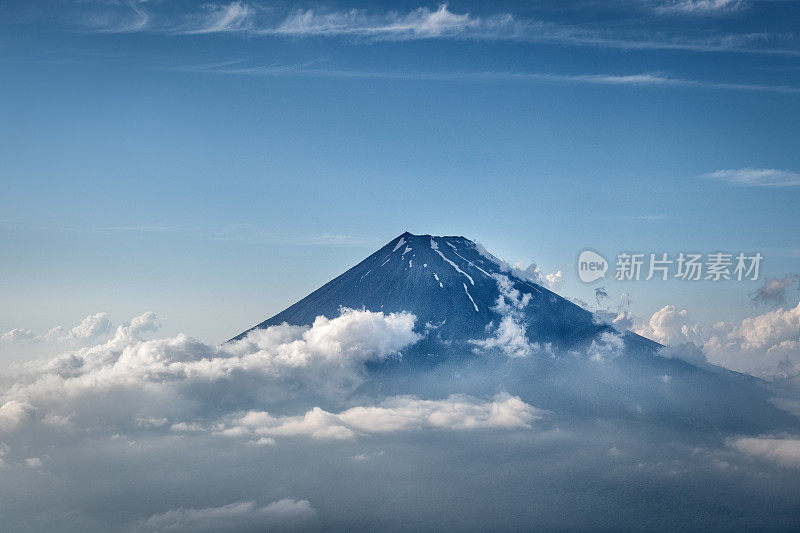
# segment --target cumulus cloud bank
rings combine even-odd
[[[664,351],[664,355],[684,358],[692,362],[704,361],[737,371],[749,373],[758,377],[773,378],[780,376],[793,378],[800,374],[800,302],[793,308],[781,308],[739,321],[721,321],[709,326],[697,322],[690,318],[687,310],[678,310],[674,305],[667,305],[653,314],[648,323],[635,328],[636,332],[671,348]]]
[[[216,432],[222,435],[255,437],[254,444],[272,444],[275,437],[307,436],[317,439],[353,440],[360,435],[429,429],[450,430],[493,429],[519,429],[530,428],[533,422],[542,418],[543,412],[527,404],[517,397],[501,394],[488,403],[465,396],[452,396],[443,400],[424,400],[411,396],[389,398],[377,406],[358,406],[336,414],[327,412],[317,407],[300,416],[275,417],[264,411],[251,411],[216,428]]]
[[[666,501],[702,501],[706,492],[691,485],[694,478],[712,486],[722,468],[741,473],[739,501],[769,501],[783,521],[796,509],[774,498],[796,488],[795,436],[690,435],[648,423],[648,416],[659,404],[634,402],[623,389],[642,387],[628,376],[616,377],[623,338],[612,331],[599,336],[581,357],[563,357],[566,372],[552,372],[560,357],[524,357],[534,346],[513,334],[531,297],[515,289],[509,276],[497,275],[499,295],[494,308],[512,327],[491,330],[496,357],[474,356],[469,363],[447,362],[436,368],[414,368],[405,378],[422,385],[411,394],[391,392],[391,379],[376,390],[364,390],[364,365],[399,357],[419,340],[414,315],[342,309],[338,317],[319,317],[309,326],[282,325],[252,332],[241,340],[216,347],[184,335],[159,339],[147,338],[158,326],[158,318],[149,312],[61,355],[27,365],[0,387],[0,494],[0,526],[25,522],[35,530],[67,529],[153,531],[331,529],[383,529],[396,522],[440,529],[489,529],[498,523],[513,529],[564,522],[578,530],[591,528],[592,509],[611,505],[643,488],[649,497],[633,500],[631,523],[643,524]],[[687,383],[658,369],[645,379],[650,398],[670,398]],[[752,490],[750,479],[766,470],[775,488],[764,494]],[[584,420],[580,412],[584,404],[614,403],[610,411],[589,409]],[[105,330],[100,316],[85,323],[80,332]],[[796,407],[791,399],[775,402],[785,410]],[[676,329],[668,319],[653,324]],[[553,496],[580,492],[580,498]]]
[[[416,317],[407,313],[379,313],[343,309],[340,316],[332,319],[319,316],[311,327],[285,325],[253,331],[242,340],[220,346],[212,346],[182,334],[168,339],[141,340],[141,333],[156,328],[157,317],[149,312],[118,328],[113,336],[105,342],[28,366],[0,396],[0,425],[14,427],[29,419],[41,421],[58,417],[121,423],[135,411],[143,419],[168,415],[187,415],[214,401],[220,385],[233,388],[240,401],[345,395],[361,382],[360,371],[364,362],[388,358],[421,338],[413,329]],[[116,394],[126,394],[129,403],[118,409],[93,403]]]

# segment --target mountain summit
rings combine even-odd
[[[443,345],[451,351],[471,351],[478,347],[501,350],[511,355],[524,355],[538,350],[583,348],[603,334],[615,331],[610,326],[597,322],[591,313],[529,279],[514,274],[509,267],[474,242],[461,236],[414,235],[406,231],[355,266],[283,311],[251,328],[264,328],[278,324],[310,325],[317,316],[336,317],[341,307],[388,312],[408,312],[416,315],[418,327],[436,330],[432,338],[411,350],[412,355],[441,354]],[[629,345],[657,347],[654,343],[628,332],[624,335]],[[248,330],[233,339],[238,339],[247,334]],[[437,350],[433,342],[441,344]]]

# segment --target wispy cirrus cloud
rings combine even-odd
[[[335,36],[346,35],[382,39],[398,39],[403,40],[461,36],[474,32],[474,36],[487,35],[488,30],[508,31],[513,24],[513,18],[509,15],[502,15],[483,20],[468,13],[460,14],[453,13],[443,3],[436,11],[422,7],[403,15],[392,12],[374,15],[361,10],[336,11],[322,12],[311,9],[295,11],[276,27],[256,29],[255,33],[266,35],[307,36]],[[502,33],[492,33],[498,36]]]
[[[655,9],[656,13],[669,14],[679,14],[702,15],[727,13],[741,9],[747,4],[742,0],[672,0],[659,4]]]
[[[779,85],[743,84],[677,78],[662,73],[616,74],[568,74],[537,72],[482,71],[470,72],[423,72],[401,71],[364,71],[341,69],[308,68],[319,63],[315,61],[303,64],[286,65],[245,66],[234,61],[221,64],[176,67],[171,70],[182,72],[226,75],[271,76],[309,76],[376,79],[398,79],[444,81],[517,81],[541,83],[555,83],[647,87],[678,87],[737,91],[750,91],[780,93],[800,93],[800,87]]]
[[[703,178],[724,182],[732,185],[750,187],[769,187],[773,188],[796,187],[800,187],[800,173],[787,170],[775,169],[768,169],[752,168],[751,167],[738,169],[722,169],[702,175]]]
[[[253,7],[241,2],[235,2],[225,5],[213,5],[207,6],[207,12],[197,16],[187,22],[183,28],[176,29],[176,33],[193,34],[208,34],[215,33],[248,31],[252,28],[253,18],[256,12]]]
[[[93,30],[105,33],[124,33],[136,31],[156,33],[189,34],[237,33],[250,36],[279,37],[298,39],[317,37],[346,38],[363,43],[383,41],[407,41],[427,39],[501,40],[573,46],[587,46],[635,50],[680,50],[702,52],[726,52],[789,55],[800,55],[796,47],[795,36],[756,32],[733,34],[716,33],[690,34],[675,28],[664,32],[630,26],[626,30],[603,27],[578,26],[520,17],[508,12],[499,12],[481,16],[467,12],[456,12],[443,3],[438,8],[420,7],[406,12],[318,7],[310,8],[295,8],[280,14],[275,7],[252,2],[237,1],[225,4],[206,4],[199,12],[179,14],[145,10],[141,2],[133,2],[121,12],[118,8],[101,16],[91,17]],[[710,13],[735,11],[742,3],[737,0],[679,0],[656,6],[656,11],[663,13]]]
[[[89,17],[89,24],[101,33],[129,33],[145,31],[149,28],[151,21],[150,15],[143,6],[143,2],[139,0],[131,0],[127,5],[127,10],[120,15],[115,17],[113,14],[100,14]]]

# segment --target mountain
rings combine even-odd
[[[612,417],[635,418],[644,412],[666,426],[754,431],[796,428],[796,420],[767,401],[773,394],[768,385],[752,377],[709,365],[698,367],[681,359],[662,357],[659,344],[627,331],[620,332],[596,319],[595,315],[535,282],[517,275],[475,242],[460,236],[412,235],[406,231],[355,266],[281,312],[232,338],[237,341],[253,329],[283,324],[311,325],[317,316],[337,317],[342,307],[380,312],[409,312],[417,316],[416,329],[423,338],[395,359],[367,364],[366,380],[355,395],[415,394],[427,397],[466,392],[487,395],[501,391],[516,394],[534,405],[578,417]]]
[[[529,295],[527,303],[516,315],[514,323],[523,326],[529,343],[550,344],[553,349],[583,348],[604,332],[614,331],[611,326],[598,323],[593,314],[538,284],[511,274],[508,267],[470,240],[460,236],[412,235],[406,231],[355,266],[283,311],[251,328],[264,328],[286,322],[295,325],[310,325],[319,314],[329,317],[338,316],[340,307],[388,312],[409,312],[414,314],[421,326],[428,324],[436,326],[436,340],[449,344],[451,352],[474,346],[470,341],[485,340],[507,315],[498,310],[498,298],[509,299],[508,294],[516,291],[521,295]],[[628,344],[655,349],[658,344],[628,332],[625,336]],[[236,340],[248,334],[248,329],[231,340]],[[440,349],[432,352],[440,355]]]

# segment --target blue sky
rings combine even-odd
[[[185,332],[211,342],[220,342],[292,303],[402,232],[467,235],[507,260],[535,261],[546,271],[564,270],[563,294],[590,301],[594,287],[578,282],[574,265],[578,252],[589,247],[611,258],[618,252],[762,252],[765,276],[781,277],[797,270],[800,259],[800,34],[800,4],[790,1],[706,0],[591,2],[419,3],[99,1],[0,2],[0,173],[4,194],[0,196],[0,331],[23,327],[41,332],[59,324],[75,324],[88,314],[107,310],[117,322],[151,309],[165,318],[165,333]],[[607,282],[612,300],[624,291],[632,296],[634,313],[645,318],[666,304],[675,304],[710,322],[755,314],[747,299],[758,283]]]

